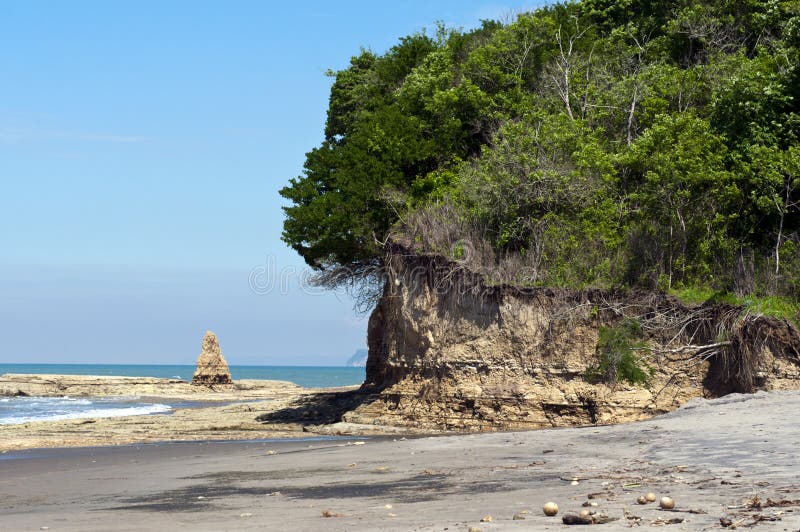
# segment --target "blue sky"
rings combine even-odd
[[[80,1],[3,0],[0,4],[0,178],[2,185],[0,231],[0,363],[194,363],[205,329],[214,329],[231,364],[288,365],[339,365],[365,343],[366,319],[355,314],[347,295],[308,293],[299,287],[303,261],[280,241],[282,202],[277,191],[301,170],[305,153],[321,141],[330,82],[324,70],[343,68],[361,46],[382,53],[400,37],[442,21],[452,26],[472,27],[482,18],[499,18],[537,5],[535,1],[346,2],[186,1]],[[253,290],[248,279],[267,270],[284,273],[287,289]]]

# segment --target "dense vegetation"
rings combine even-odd
[[[501,281],[538,285],[639,287],[752,296],[777,296],[796,303],[800,290],[800,0],[585,0],[546,7],[504,24],[488,21],[468,32],[439,27],[434,35],[420,33],[405,37],[383,55],[364,50],[343,70],[334,72],[324,142],[307,155],[304,173],[280,192],[288,201],[283,237],[313,267],[329,274],[329,283],[350,282],[379,265],[387,238],[402,240],[422,251],[446,253]]]

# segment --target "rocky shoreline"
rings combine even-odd
[[[57,421],[40,421],[0,426],[0,452],[20,449],[128,444],[147,442],[195,440],[235,440],[298,437],[307,436],[302,425],[295,423],[266,424],[256,419],[260,416],[289,407],[303,397],[332,392],[345,392],[356,388],[307,389],[290,382],[262,380],[241,380],[228,384],[200,386],[178,379],[68,375],[38,375],[8,374],[0,377],[0,397],[137,397],[164,401],[177,400],[201,403],[198,407],[177,409],[167,414],[161,414],[106,418],[73,419]]]

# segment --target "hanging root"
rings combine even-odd
[[[716,396],[734,392],[752,393],[762,386],[764,359],[769,351],[775,357],[791,360],[800,366],[800,332],[791,322],[768,316],[748,314],[743,307],[724,304],[707,304],[696,307],[687,307],[670,298],[651,296],[623,301],[604,300],[604,309],[621,318],[635,318],[653,343],[635,349],[651,352],[643,358],[655,359],[662,363],[668,363],[676,370],[667,384],[679,376],[692,372],[700,363],[711,363],[704,385]]]

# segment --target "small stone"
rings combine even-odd
[[[526,518],[523,514],[519,513],[518,513],[513,516],[512,520],[525,520]]]
[[[270,455],[274,455],[278,453],[274,450],[270,450],[265,454]]]
[[[558,512],[558,506],[556,503],[552,502],[548,502],[544,505],[543,510],[546,516],[555,516]]]
[[[654,492],[648,492],[645,496],[647,502],[655,502],[657,498]]]
[[[572,482],[571,480],[571,485],[574,486],[575,486],[579,485],[579,481],[575,480],[573,480]]]
[[[586,509],[579,511],[579,516],[583,518],[587,518],[591,516],[592,514],[592,512],[590,510]]]
[[[675,501],[671,498],[666,496],[661,498],[660,503],[660,507],[663,509],[670,510],[674,508],[675,506]]]
[[[493,520],[492,516],[491,515],[487,515],[482,518],[481,518],[480,522],[492,522]]]
[[[386,504],[385,506],[384,504],[384,508],[388,509],[392,509],[393,507],[394,506],[390,504]]]
[[[637,503],[641,505],[647,504],[648,502],[646,496],[639,496],[637,499]]]
[[[578,515],[572,514],[567,514],[562,517],[562,522],[567,525],[589,525],[594,523],[591,517],[582,517]]]

